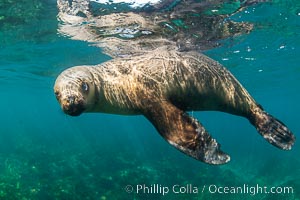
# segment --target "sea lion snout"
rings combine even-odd
[[[73,95],[65,98],[61,101],[61,105],[62,109],[64,112],[65,113],[72,116],[79,116],[85,109],[83,101],[81,100],[77,97]]]

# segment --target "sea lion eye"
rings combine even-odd
[[[59,92],[57,91],[55,91],[55,95],[58,96],[59,94]]]
[[[60,96],[60,93],[57,91],[55,91],[55,95],[58,100]]]
[[[81,86],[81,88],[84,92],[88,92],[89,90],[89,85],[85,82],[83,82]]]

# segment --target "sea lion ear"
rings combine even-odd
[[[199,122],[195,119],[189,116],[188,114],[174,106],[174,105],[167,101],[161,101],[148,104],[147,108],[144,111],[144,115],[149,119],[158,131],[170,144],[186,154],[196,159],[204,162],[210,164],[224,164],[231,160],[229,156],[220,150],[220,145],[216,142]]]

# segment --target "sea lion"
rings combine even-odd
[[[226,163],[230,160],[229,156],[220,150],[220,145],[212,138],[199,121],[188,115],[185,111],[195,111],[212,110],[225,112],[247,118],[250,122],[267,141],[278,148],[289,150],[295,141],[295,137],[284,124],[267,113],[250,95],[232,74],[219,63],[198,52],[181,52],[164,47],[159,48],[144,55],[113,59],[97,66],[79,66],[70,68],[62,72],[58,77],[55,83],[54,89],[56,97],[65,113],[72,116],[77,116],[84,112],[97,112],[130,115],[144,115],[155,127],[160,134],[172,145],[189,156],[209,164],[221,164]]]

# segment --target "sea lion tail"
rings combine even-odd
[[[260,109],[254,112],[254,117],[250,121],[256,128],[259,133],[271,144],[281,149],[286,150],[290,150],[292,147],[296,139],[294,134],[288,129],[286,125],[279,120],[274,117],[266,112]]]

